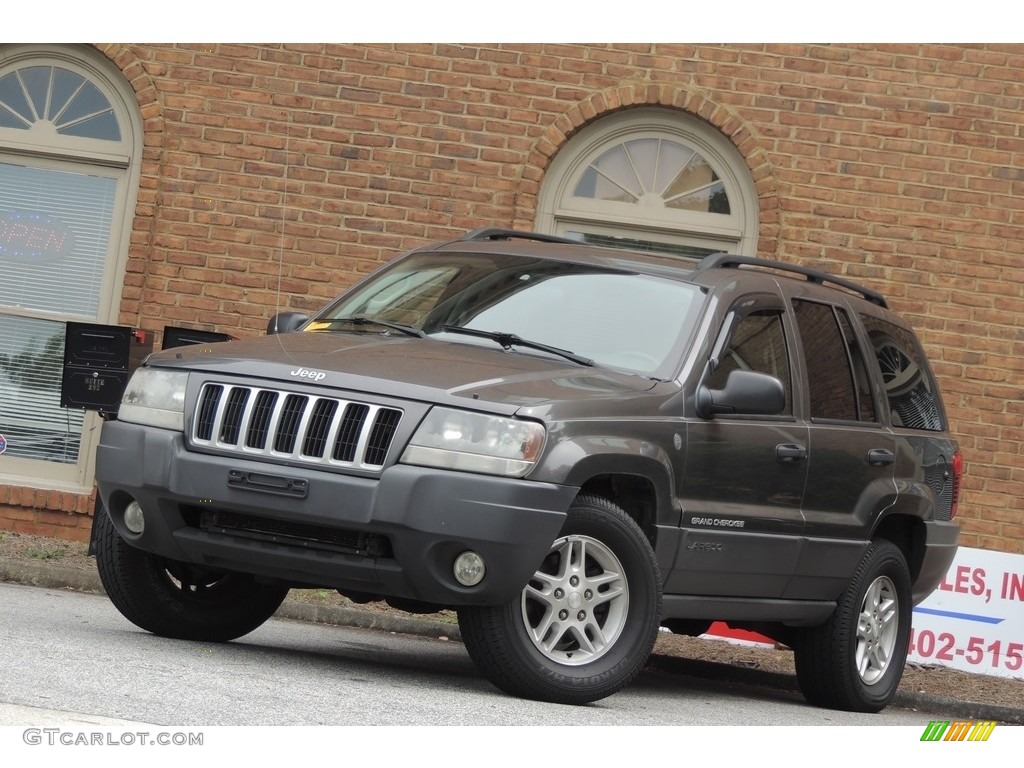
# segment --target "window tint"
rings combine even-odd
[[[862,316],[862,321],[868,332],[882,377],[894,426],[940,431],[945,429],[935,383],[924,361],[923,353],[913,336],[902,328],[874,317]]]
[[[840,325],[854,375],[854,383],[857,394],[857,402],[859,410],[859,420],[864,421],[877,422],[874,400],[871,389],[870,380],[863,351],[855,335],[850,317],[845,310],[836,308],[836,314]]]
[[[718,366],[708,381],[709,388],[718,389],[724,387],[729,372],[739,369],[756,371],[774,376],[782,382],[786,397],[786,406],[783,413],[792,414],[790,367],[780,310],[760,310],[748,314],[740,320],[720,358]]]
[[[852,421],[858,418],[857,396],[845,340],[832,307],[807,301],[793,301],[794,308],[807,366],[811,418],[846,420]]]

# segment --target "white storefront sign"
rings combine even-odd
[[[960,547],[945,577],[933,593],[914,609],[908,661],[913,663],[939,665],[974,673],[1024,679],[1024,555],[1020,555]]]

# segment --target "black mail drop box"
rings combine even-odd
[[[234,337],[224,333],[189,329],[184,327],[164,326],[162,348],[166,349],[195,344],[207,344],[232,340]]]
[[[145,331],[122,326],[67,322],[60,406],[116,413],[130,375],[153,349],[152,335]]]

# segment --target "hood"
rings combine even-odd
[[[504,350],[496,344],[463,343],[368,332],[300,332],[213,344],[178,347],[151,355],[148,364],[163,367],[178,367],[228,376],[256,377],[282,385],[299,384],[366,392],[382,396],[467,406],[466,401],[489,404],[510,414],[520,407],[540,405],[557,401],[598,399],[648,391],[656,382],[642,376],[580,365],[524,349]]]

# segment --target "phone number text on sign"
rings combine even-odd
[[[1014,642],[1005,644],[998,639],[987,644],[984,638],[977,636],[968,638],[966,643],[951,632],[942,632],[936,633],[929,629],[919,630],[911,629],[910,640],[910,655],[951,666],[957,666],[953,663],[961,656],[972,671],[990,673],[978,666],[996,669],[1002,666],[1012,672],[1019,672],[1024,666],[1024,642]]]
[[[947,666],[971,672],[1011,677],[1024,678],[1024,556],[961,547],[945,577],[932,595],[914,609],[908,656],[908,662]]]

